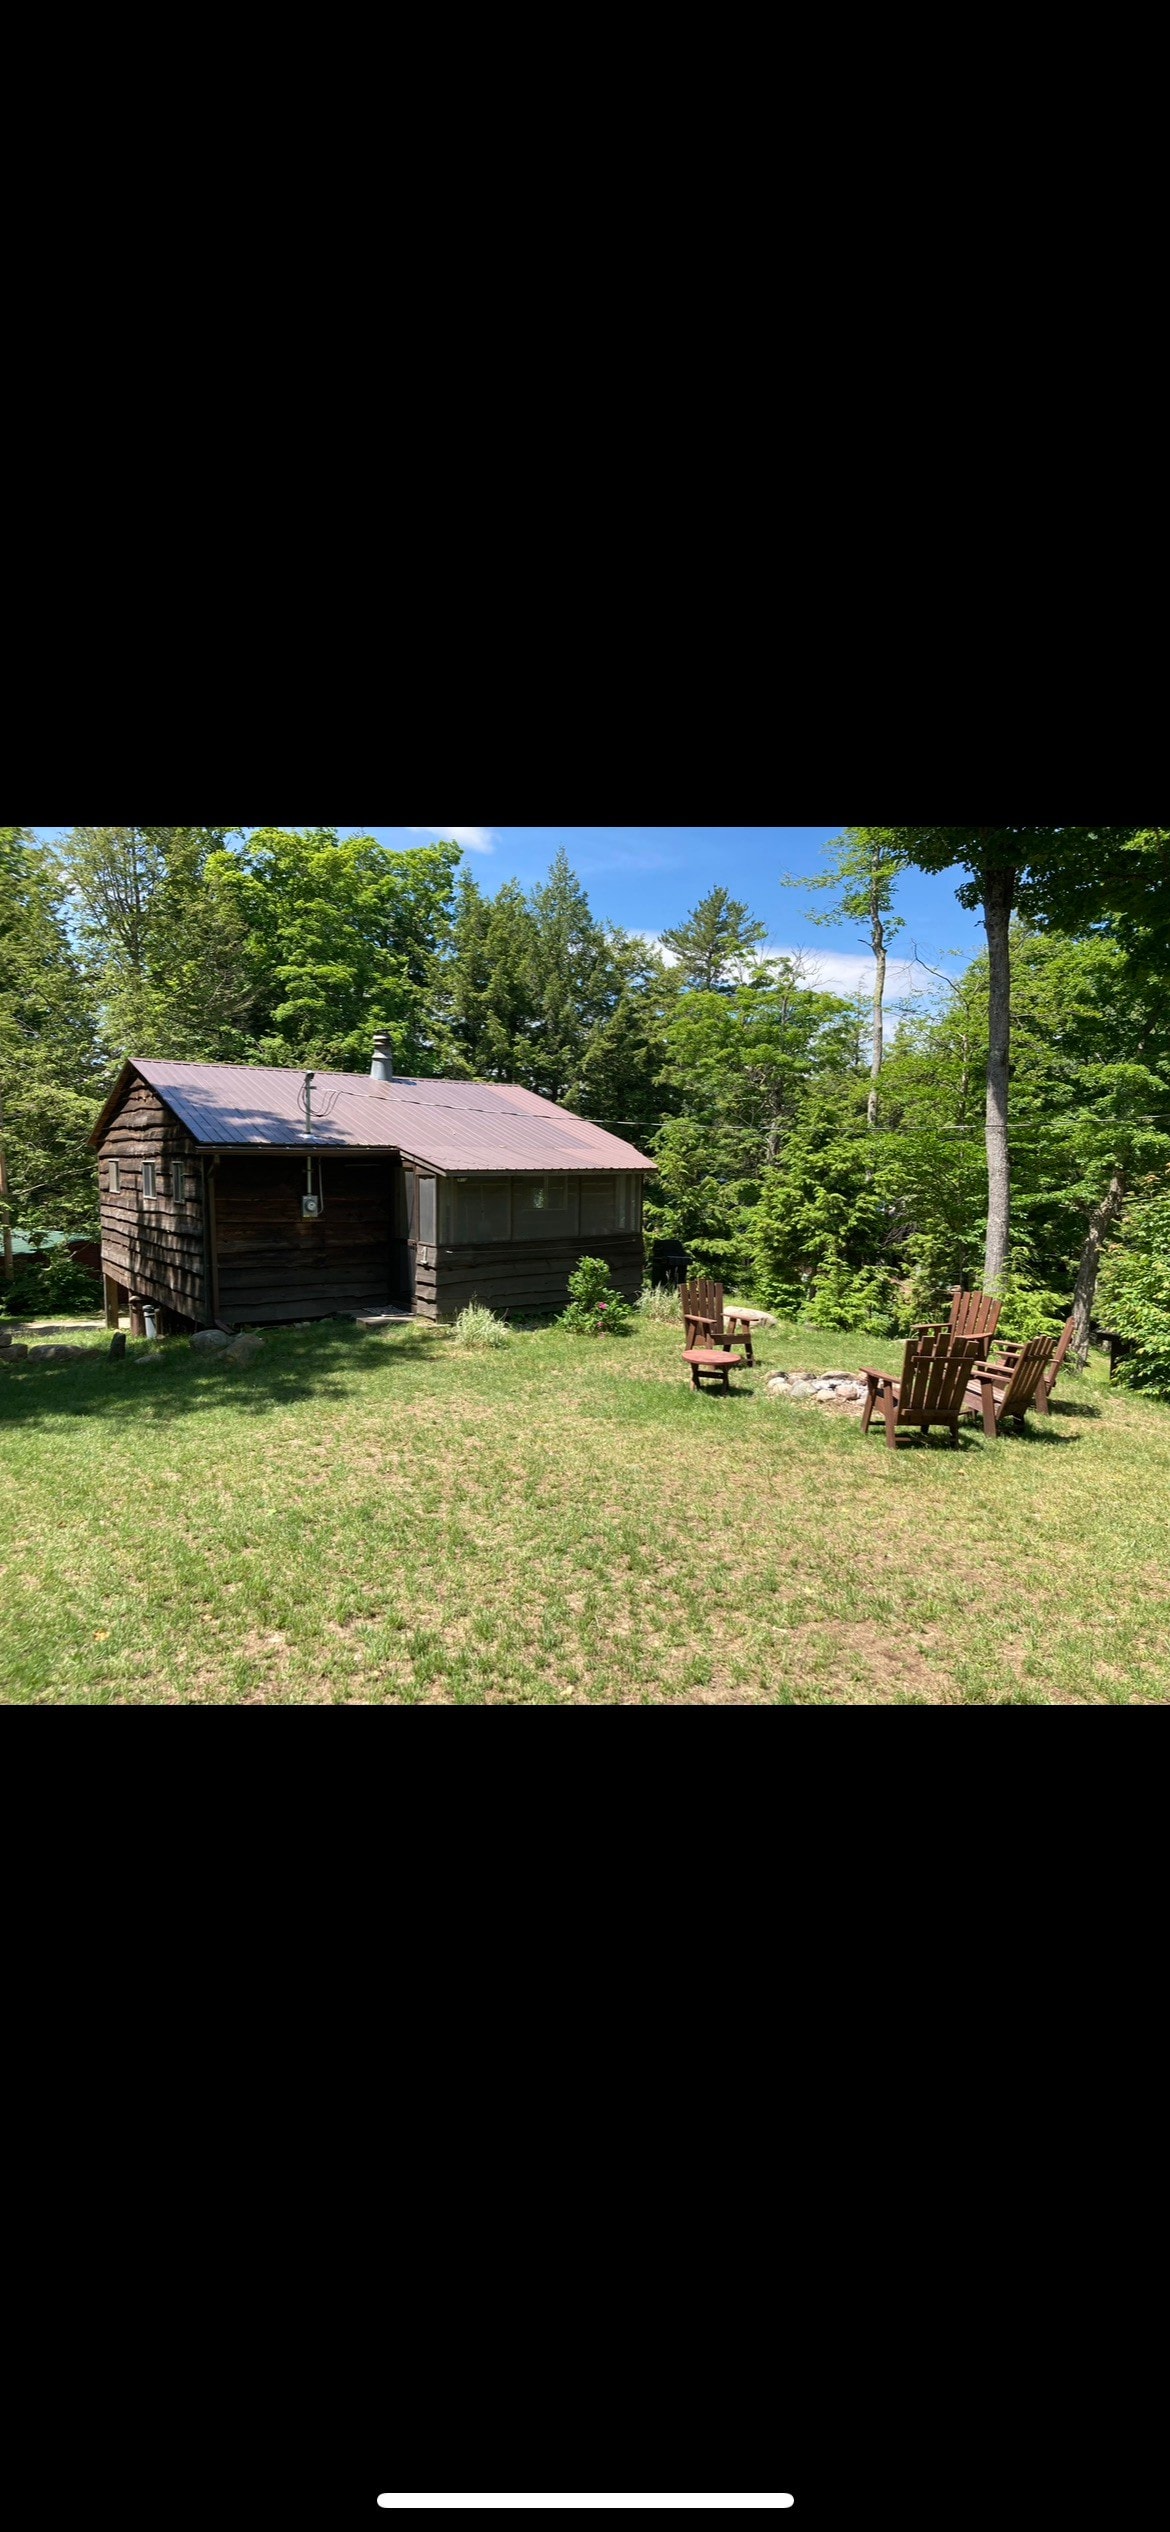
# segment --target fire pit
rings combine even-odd
[[[770,1376],[766,1385],[768,1393],[780,1398],[823,1406],[852,1409],[865,1400],[867,1383],[856,1375],[845,1372],[823,1372],[808,1370],[779,1371]]]

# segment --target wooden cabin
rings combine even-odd
[[[113,1326],[126,1308],[136,1329],[148,1304],[162,1330],[181,1331],[212,1324],[247,1325],[402,1309],[429,1320],[450,1317],[474,1299],[502,1314],[553,1311],[565,1306],[569,1276],[583,1253],[605,1258],[616,1286],[633,1299],[643,1275],[642,1188],[653,1162],[631,1145],[519,1086],[398,1077],[390,1069],[388,1042],[378,1040],[371,1076],[312,1074],[306,1121],[304,1072],[145,1060],[127,1063],[90,1137],[98,1156],[107,1316]]]

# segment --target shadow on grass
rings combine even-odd
[[[1053,1399],[1050,1403],[1049,1413],[1053,1416],[1076,1416],[1096,1419],[1100,1418],[1102,1411],[1100,1406],[1089,1399],[1071,1398]]]
[[[179,1341],[164,1346],[161,1359],[140,1368],[132,1353],[112,1362],[106,1350],[94,1349],[89,1360],[54,1366],[19,1363],[0,1368],[0,1431],[41,1425],[82,1416],[99,1420],[160,1422],[222,1408],[229,1400],[238,1413],[257,1417],[319,1395],[337,1393],[336,1374],[370,1368],[384,1360],[436,1363],[447,1356],[447,1347],[428,1330],[410,1325],[390,1336],[367,1334],[347,1325],[330,1324],[309,1334],[266,1331],[264,1351],[246,1366],[229,1366],[219,1356],[197,1353]]]
[[[1000,1441],[1011,1441],[1051,1447],[1065,1447],[1075,1445],[1082,1437],[1077,1433],[1061,1434],[1053,1431],[1048,1420],[1042,1422],[1030,1420],[1026,1423],[1004,1423],[996,1438]]]

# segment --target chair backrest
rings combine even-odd
[[[982,1338],[985,1344],[995,1335],[1002,1307],[1001,1299],[996,1295],[956,1288],[952,1291],[949,1332],[952,1337],[974,1334]]]
[[[705,1319],[711,1322],[714,1336],[718,1339],[723,1336],[723,1285],[709,1278],[700,1278],[688,1283],[684,1282],[681,1288],[681,1303],[684,1322]]]
[[[960,1411],[975,1363],[981,1359],[984,1339],[974,1333],[955,1338],[945,1331],[911,1338],[906,1345],[897,1414],[898,1421],[948,1421]]]
[[[1075,1313],[1069,1315],[1057,1340],[1049,1371],[1049,1381],[1050,1385],[1062,1365],[1069,1348],[1073,1332]]]
[[[1050,1335],[1035,1338],[1022,1346],[1011,1370],[1011,1376],[998,1407],[999,1416],[1024,1414],[1032,1402],[1039,1379],[1053,1353],[1055,1341]]]

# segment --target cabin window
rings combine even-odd
[[[485,1177],[456,1181],[453,1191],[455,1202],[455,1240],[466,1245],[508,1240],[510,1233],[510,1190],[508,1178]]]
[[[150,1199],[156,1197],[156,1165],[149,1162],[144,1162],[142,1168],[142,1193],[144,1198]]]
[[[418,1239],[421,1244],[433,1245],[437,1238],[437,1220],[436,1181],[434,1177],[420,1177],[418,1181],[419,1200],[418,1207]]]
[[[569,1229],[568,1206],[568,1180],[559,1175],[514,1180],[513,1185],[513,1228],[516,1238],[539,1236],[543,1230],[552,1235],[563,1234]]]
[[[182,1160],[174,1160],[171,1165],[172,1194],[175,1204],[181,1204],[185,1199],[185,1168]]]
[[[581,1180],[581,1209],[580,1226],[582,1235],[613,1233],[615,1226],[617,1181],[611,1177],[588,1177]]]
[[[108,1165],[108,1184],[109,1192],[114,1193],[120,1192],[120,1166],[117,1160],[111,1160]]]

